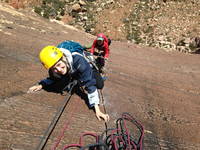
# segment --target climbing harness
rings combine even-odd
[[[98,72],[99,70],[99,69],[97,65],[96,61],[94,57],[90,52],[84,51],[83,55],[84,57],[88,62],[91,66],[93,68],[97,70]]]

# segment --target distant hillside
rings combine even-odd
[[[62,21],[66,24],[72,25],[77,28],[94,35],[100,32],[104,33],[112,39],[117,40],[128,40],[135,43],[155,47],[163,48],[169,51],[175,50],[194,53],[199,51],[200,47],[200,40],[199,36],[200,30],[200,1],[198,0],[1,0],[5,2],[9,2],[14,8],[21,8],[32,7],[37,14],[49,19],[54,19]]]

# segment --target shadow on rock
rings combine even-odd
[[[44,87],[43,89],[48,92],[51,92],[63,95],[63,96],[76,94],[77,95],[83,100],[84,100],[85,104],[87,105],[90,110],[91,108],[89,106],[89,102],[88,97],[84,90],[79,84],[78,82],[73,82],[75,81],[70,82],[66,79],[63,79],[51,85]]]

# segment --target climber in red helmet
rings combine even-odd
[[[98,34],[96,39],[94,41],[90,50],[90,53],[94,55],[98,56],[97,61],[98,64],[99,62],[100,66],[100,70],[103,69],[103,68],[105,64],[105,60],[107,60],[109,56],[110,51],[109,48],[110,43],[111,45],[111,40],[108,38],[102,33]],[[99,57],[100,56],[102,57]]]
[[[96,39],[94,41],[91,49],[90,50],[90,51],[93,55],[95,51],[95,47],[98,51],[98,52],[102,52],[103,57],[106,59],[108,59],[109,55],[109,45],[111,44],[111,40],[106,37],[103,33],[99,33],[101,34],[98,34]]]

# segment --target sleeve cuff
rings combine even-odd
[[[92,106],[100,104],[99,103],[99,97],[97,89],[94,91],[94,92],[89,94],[88,92],[88,96],[89,102],[90,107],[94,107]]]

